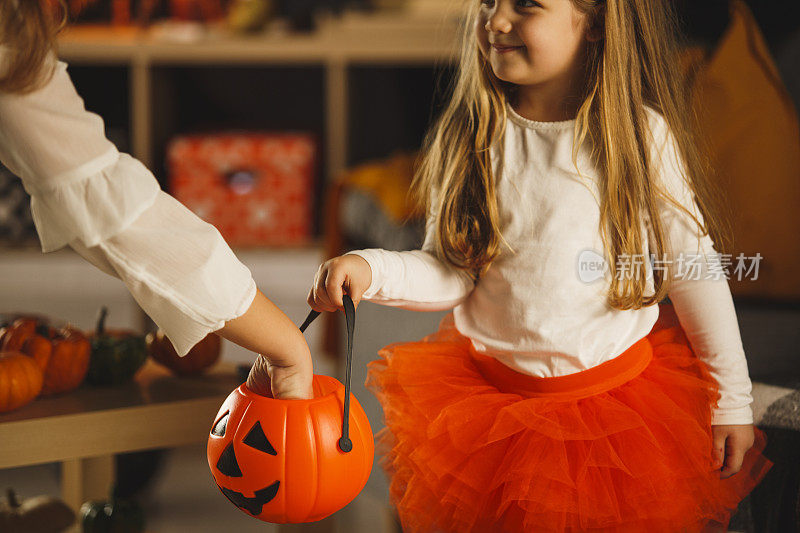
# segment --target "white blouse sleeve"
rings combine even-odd
[[[249,270],[235,256],[215,227],[204,222],[169,194],[159,191],[155,200],[135,221],[113,236],[89,247],[79,239],[70,242],[70,246],[100,269],[119,278],[124,282],[139,305],[167,335],[180,355],[184,355],[198,342],[211,332],[222,328],[226,322],[245,313],[256,296],[256,285]]]
[[[0,160],[15,174],[20,177],[26,190],[31,196],[31,210],[44,253],[59,249],[77,237],[92,245],[114,234],[138,217],[155,199],[159,186],[152,174],[138,161],[126,154],[120,154],[112,143],[106,139],[102,119],[96,114],[87,112],[68,75],[65,63],[58,61],[49,83],[29,94],[0,93]]]
[[[668,240],[665,258],[672,272],[669,296],[681,325],[696,355],[708,365],[710,372],[720,385],[718,407],[712,412],[712,424],[753,424],[751,390],[752,386],[732,296],[719,256],[710,237],[684,212],[666,201],[661,201],[659,212]],[[658,150],[654,159],[658,174],[670,195],[693,214],[702,225],[705,221],[684,178],[684,168],[673,137],[662,118],[660,126],[656,131],[655,139]]]
[[[255,284],[250,272],[234,255],[217,230],[197,217],[173,198],[162,191],[152,173],[137,160],[117,150],[106,138],[102,118],[86,110],[69,77],[65,63],[58,61],[52,77],[46,85],[28,94],[0,93],[0,160],[21,179],[26,190],[31,196],[31,210],[44,253],[69,245],[105,272],[121,279],[144,310],[169,337],[179,354],[184,355],[205,336],[246,311],[256,294]]]
[[[362,299],[383,305],[418,311],[438,311],[450,309],[460,304],[474,289],[474,280],[468,272],[455,268],[438,258],[434,251],[434,216],[430,215],[427,220],[425,240],[421,249],[401,252],[378,249],[357,250],[348,253],[364,258],[369,264],[372,272],[372,283],[364,294]]]

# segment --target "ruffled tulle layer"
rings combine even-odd
[[[366,386],[380,399],[387,425],[375,435],[381,464],[390,479],[390,495],[405,532],[547,532],[577,531],[656,532],[701,531],[707,522],[726,525],[739,502],[763,477],[773,464],[762,454],[767,438],[757,427],[755,445],[747,452],[742,470],[723,480],[713,462],[711,412],[718,398],[718,386],[705,364],[694,355],[669,303],[661,306],[661,318],[646,339],[652,347],[652,356],[645,368],[629,381],[588,397],[527,395],[493,377],[490,382],[478,368],[471,343],[456,330],[450,315],[442,323],[438,332],[418,342],[392,344],[380,351],[380,358],[369,363]],[[552,379],[524,376],[533,380]]]

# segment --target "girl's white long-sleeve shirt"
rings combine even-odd
[[[578,152],[575,165],[572,158],[574,121],[539,122],[523,118],[509,105],[504,139],[491,148],[503,236],[514,252],[505,249],[476,285],[468,274],[444,263],[434,252],[433,212],[429,217],[425,242],[420,250],[398,252],[376,249],[352,251],[369,262],[373,279],[363,299],[381,304],[415,310],[443,310],[453,308],[455,323],[461,333],[471,339],[475,348],[520,372],[541,377],[561,376],[581,371],[613,359],[650,332],[658,317],[658,305],[634,310],[616,310],[606,303],[606,292],[611,281],[611,268],[597,277],[578,263],[604,265],[603,245],[599,230],[599,175],[591,160],[587,141]],[[670,261],[673,276],[669,297],[694,351],[707,365],[720,386],[720,399],[711,419],[713,424],[753,424],[751,383],[730,289],[712,240],[684,212],[663,200],[659,210],[668,240],[665,258],[656,258],[655,268],[663,266],[661,259]],[[682,175],[683,166],[665,118],[648,106],[655,173],[665,191],[703,222],[699,209]],[[654,289],[649,248],[645,242],[644,259],[649,295]],[[645,219],[642,230],[645,237],[648,225]]]
[[[179,354],[184,355],[209,333],[223,327],[225,322],[244,314],[256,296],[256,285],[248,268],[239,261],[218,232],[161,189],[151,172],[136,159],[119,151],[105,136],[103,120],[97,115],[86,110],[69,77],[66,64],[58,61],[53,75],[46,85],[28,94],[0,93],[0,161],[21,179],[31,198],[31,209],[43,252],[50,252],[68,245],[103,271],[122,280],[141,307],[169,337]],[[7,51],[0,46],[0,60]]]

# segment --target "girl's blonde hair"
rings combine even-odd
[[[600,229],[609,265],[614,265],[607,303],[617,309],[633,309],[655,304],[667,297],[671,268],[653,269],[654,294],[646,295],[644,264],[633,265],[632,276],[617,276],[618,257],[643,257],[645,236],[641,232],[645,218],[650,220],[650,253],[661,259],[666,250],[664,226],[657,213],[657,198],[662,197],[689,215],[699,228],[701,223],[661,187],[656,190],[645,104],[662,114],[672,132],[684,166],[687,187],[691,189],[704,220],[703,233],[710,236],[718,253],[725,253],[730,244],[730,222],[722,217],[722,191],[710,182],[707,159],[696,134],[697,118],[689,105],[691,92],[680,67],[678,29],[668,0],[571,0],[577,9],[586,15],[590,27],[604,28],[602,40],[588,43],[586,81],[574,133],[574,162],[580,145],[588,138],[593,158],[600,172]],[[464,21],[459,69],[452,86],[453,96],[424,139],[422,155],[416,167],[412,189],[420,206],[435,214],[435,242],[438,255],[454,267],[471,271],[479,278],[499,255],[503,240],[499,219],[496,188],[489,148],[501,140],[507,120],[506,103],[515,86],[497,78],[479,48],[474,31],[481,3],[475,1]]]
[[[32,91],[39,87],[49,79],[53,71],[54,63],[48,63],[48,58],[54,50],[56,36],[66,22],[67,10],[63,0],[0,0],[0,41],[7,49],[5,62],[0,73],[0,91],[22,93]]]

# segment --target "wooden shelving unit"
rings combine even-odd
[[[435,66],[449,64],[456,57],[458,24],[455,19],[404,16],[396,14],[375,15],[349,14],[341,17],[321,20],[317,31],[310,34],[274,32],[256,36],[234,36],[218,31],[209,31],[203,38],[190,42],[175,42],[136,28],[74,27],[64,32],[59,45],[59,56],[71,65],[124,67],[128,70],[131,153],[151,168],[156,162],[154,141],[157,137],[154,111],[165,103],[153,102],[158,68],[273,67],[320,67],[323,72],[323,107],[324,138],[325,180],[336,175],[347,166],[349,129],[348,81],[349,67],[361,65],[396,66]]]

